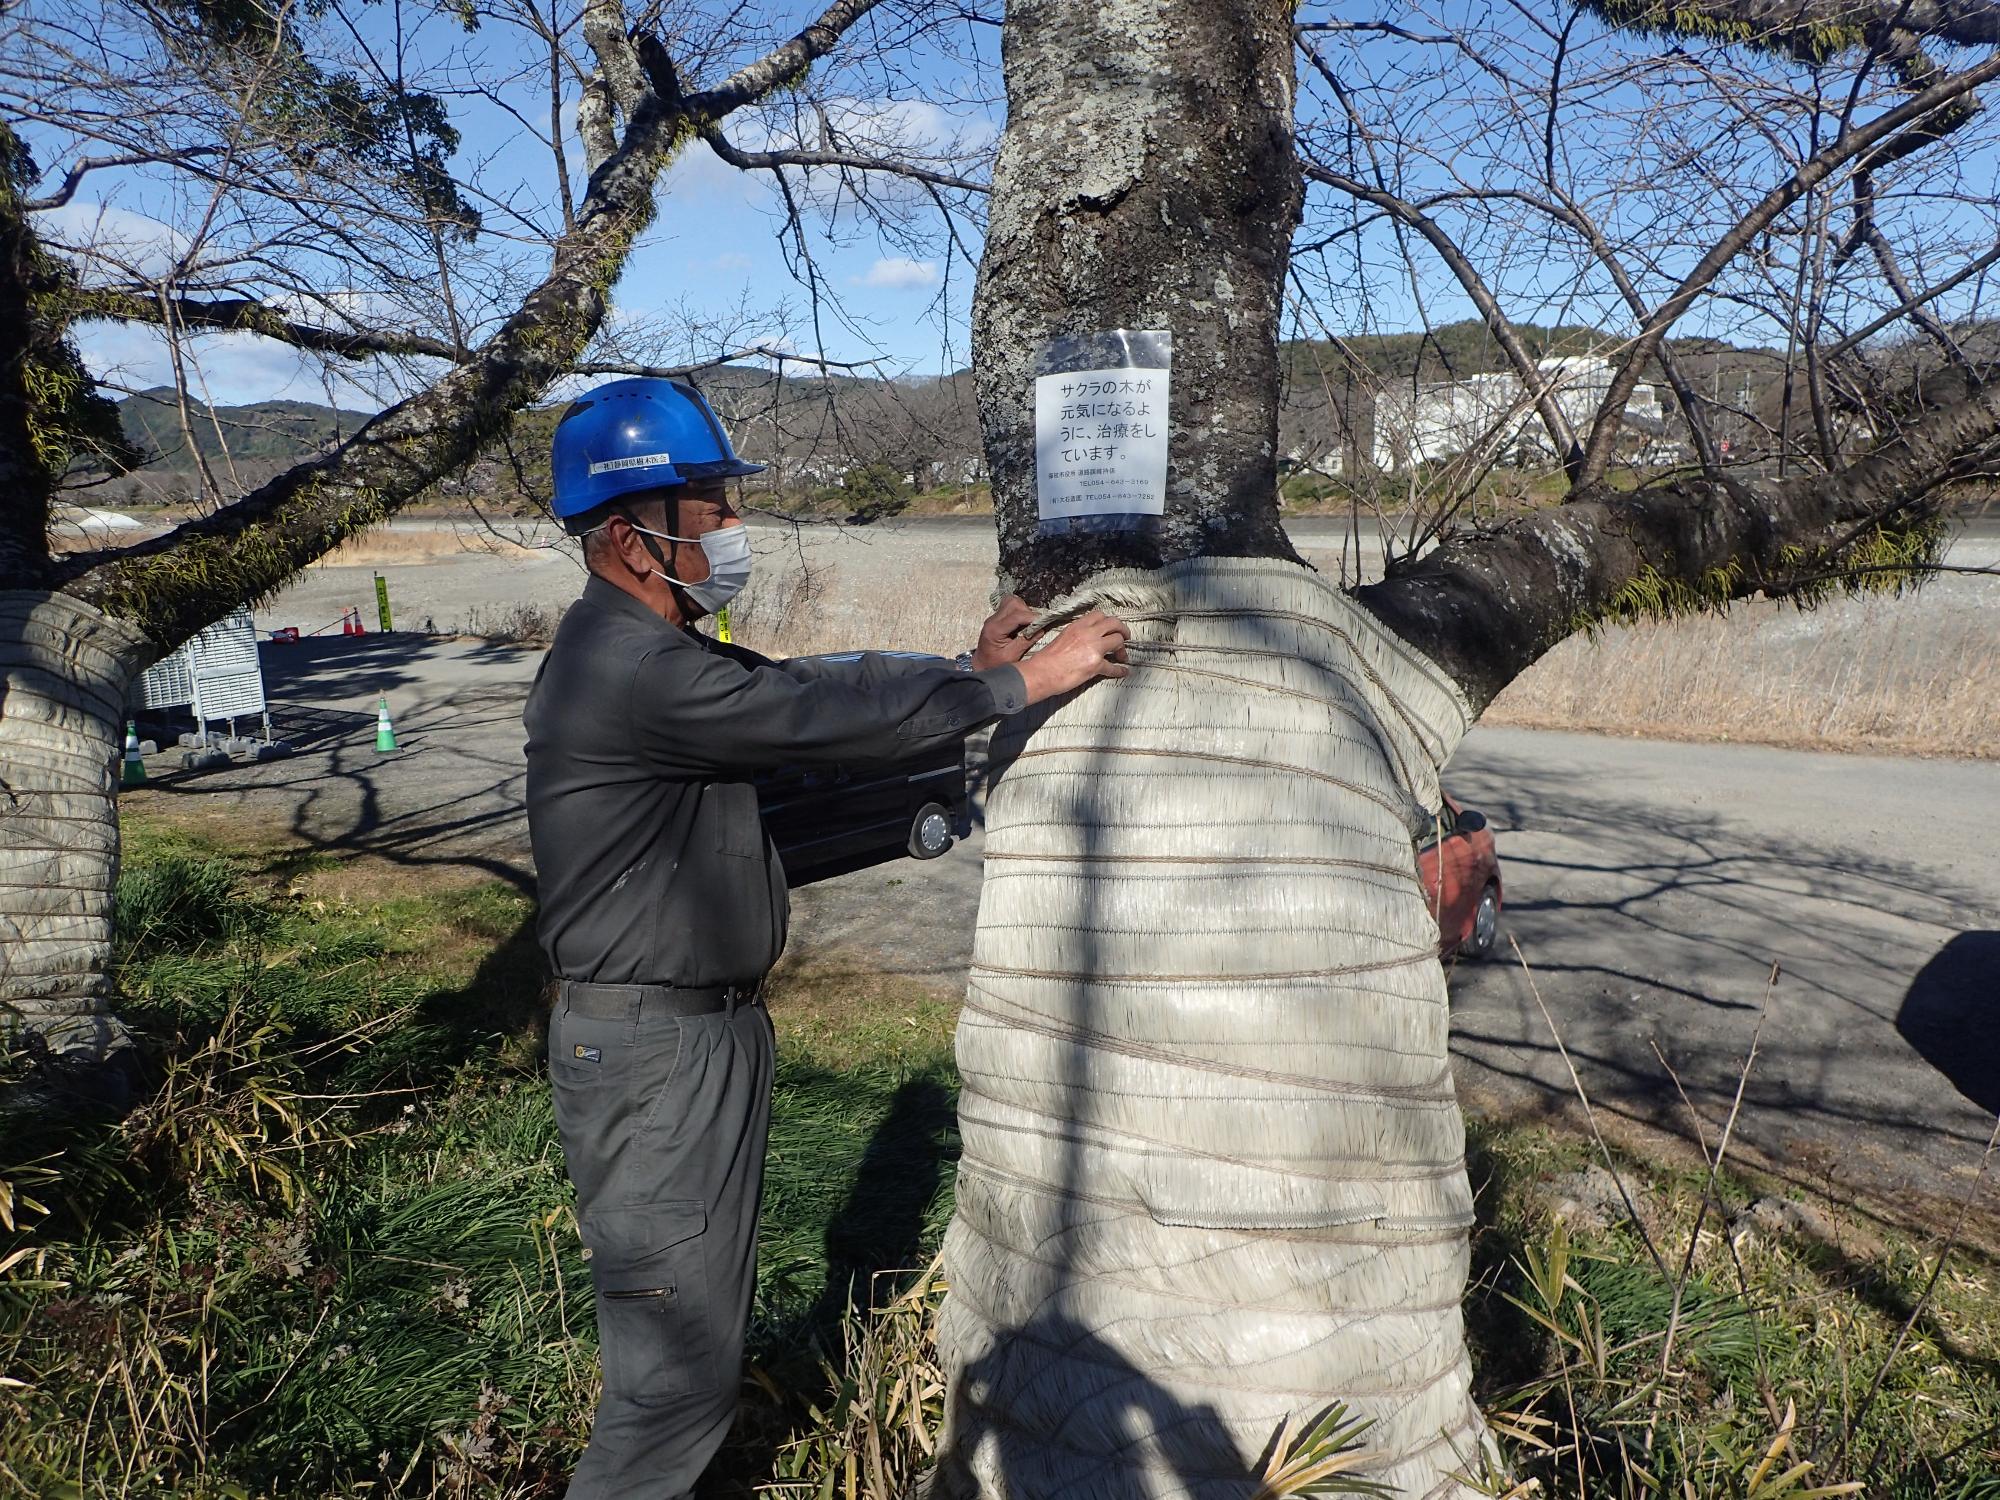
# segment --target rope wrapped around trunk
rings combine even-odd
[[[1370,1420],[1367,1473],[1406,1497],[1472,1494],[1452,1476],[1482,1466],[1489,1446],[1473,1400],[1460,1316],[1473,1208],[1447,1051],[1448,1013],[1434,918],[1417,877],[1413,841],[1441,803],[1438,772],[1472,721],[1464,699],[1443,672],[1310,570],[1277,560],[1205,559],[1100,576],[1052,617],[1098,604],[1131,622],[1133,672],[1003,726],[993,743],[984,889],[965,1009],[957,1032],[962,1147],[940,1338],[952,1389],[940,1493],[1000,1497],[1243,1497],[1285,1418],[1315,1415],[1335,1400]]]

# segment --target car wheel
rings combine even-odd
[[[949,851],[953,844],[951,817],[945,808],[935,803],[928,803],[918,812],[913,820],[907,844],[909,854],[916,859],[934,859]]]
[[[1470,934],[1461,947],[1461,953],[1468,958],[1484,958],[1492,952],[1497,942],[1500,905],[1498,889],[1489,883],[1483,890],[1473,918]]]

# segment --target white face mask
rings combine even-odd
[[[728,604],[746,585],[752,571],[752,554],[746,525],[739,522],[706,533],[699,538],[683,538],[645,528],[633,523],[633,529],[645,535],[674,542],[698,544],[709,562],[709,576],[704,582],[691,584],[654,569],[655,575],[681,588],[693,602],[712,616]]]

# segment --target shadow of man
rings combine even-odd
[[[1900,1008],[1896,1024],[1900,1035],[1966,1098],[1988,1114],[2000,1113],[2000,931],[1974,930],[1955,935],[1915,976]]]
[[[870,1138],[847,1199],[826,1230],[827,1281],[807,1326],[821,1338],[832,1338],[846,1313],[863,1311],[901,1288],[876,1288],[877,1274],[895,1271],[915,1272],[926,1258],[926,1242],[944,1168],[956,1160],[955,1101],[951,1093],[934,1079],[917,1077],[900,1084],[886,1114]]]

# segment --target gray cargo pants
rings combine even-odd
[[[560,985],[550,1021],[549,1050],[556,1118],[593,1275],[604,1384],[589,1443],[568,1490],[568,1500],[682,1500],[722,1444],[737,1406],[743,1345],[754,1291],[758,1215],[771,1101],[774,1035],[753,987],[733,995],[726,1008],[703,1014],[675,1014],[686,993],[641,986],[584,986]]]

